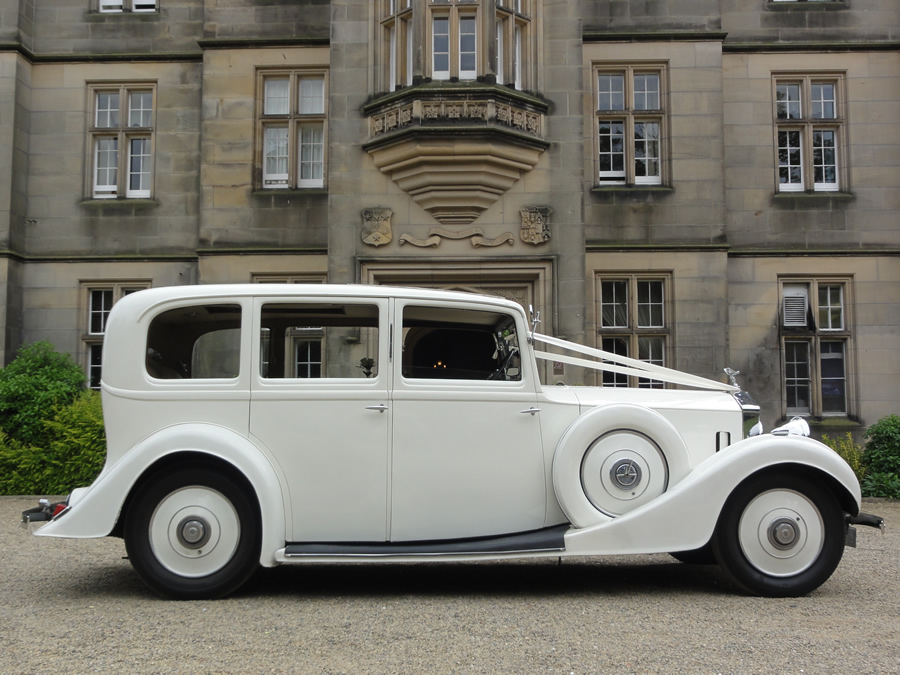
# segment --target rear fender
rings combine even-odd
[[[285,513],[290,512],[277,470],[260,449],[245,438],[223,427],[203,424],[183,424],[166,428],[142,441],[111,466],[107,467],[90,487],[74,491],[68,509],[35,532],[35,536],[80,538],[93,538],[107,536],[113,531],[128,497],[146,471],[160,460],[181,453],[205,455],[227,462],[245,477],[253,487],[260,510],[262,530],[261,564],[268,567],[276,564],[274,552],[284,546],[286,527]]]
[[[835,492],[844,509],[852,515],[859,510],[861,496],[859,484],[850,466],[832,450],[815,440],[801,437],[780,437],[766,435],[747,439],[735,444],[704,461],[687,477],[655,500],[623,516],[587,528],[573,529],[566,535],[566,553],[572,555],[596,555],[667,552],[698,549],[710,541],[727,498],[746,479],[763,471],[790,471],[801,472],[823,481]]]

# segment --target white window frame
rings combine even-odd
[[[843,101],[843,75],[839,73],[774,73],[772,81],[776,190],[781,193],[804,192],[840,192],[847,181],[842,161],[845,151],[844,130],[846,126]],[[823,88],[831,88],[831,98],[822,96]],[[830,144],[823,142],[825,136],[830,136]]]
[[[496,26],[496,64],[495,72],[498,83],[511,85],[518,90],[522,90],[525,86],[527,43],[531,29],[530,3],[519,0],[497,1],[495,20]]]
[[[131,12],[140,13],[155,12],[159,10],[157,0],[98,0],[98,11],[101,13],[116,13]]]
[[[411,0],[383,0],[383,9],[380,17],[382,30],[385,42],[385,53],[384,62],[386,67],[385,80],[388,91],[393,91],[401,86],[410,86],[413,81],[413,8]]]
[[[817,417],[852,415],[852,339],[850,305],[851,279],[846,277],[787,277],[780,280],[782,360],[782,391],[785,416],[796,415]],[[826,395],[826,383],[840,381],[843,386],[843,410],[828,410],[830,397],[833,405],[835,397]],[[805,389],[807,396],[806,405],[789,405],[791,394]],[[841,361],[840,374],[829,373],[826,362]],[[787,358],[798,349],[801,344],[806,358],[802,361]],[[840,349],[835,352],[834,345],[840,345]]]
[[[663,185],[666,181],[667,158],[666,141],[668,119],[666,90],[667,69],[664,63],[634,63],[625,65],[594,64],[594,97],[595,105],[594,130],[596,178],[597,185]],[[638,85],[647,77],[655,78],[657,85],[655,90],[640,89]],[[601,93],[601,82],[614,77],[621,81],[621,88],[604,87]],[[649,107],[650,102],[656,104],[655,108]],[[654,134],[648,134],[652,127]]]
[[[149,280],[130,280],[120,281],[98,280],[96,281],[81,281],[81,288],[84,323],[83,340],[85,355],[84,365],[89,387],[98,390],[102,371],[102,348],[109,313],[115,303],[127,294],[152,287]],[[103,302],[101,307],[95,307],[95,293],[103,293]],[[99,319],[99,325],[95,319]]]
[[[259,178],[261,189],[293,189],[324,188],[326,180],[327,162],[326,156],[327,138],[328,79],[326,69],[307,69],[267,70],[261,69],[258,73],[258,127],[257,131]],[[270,85],[282,81],[287,84],[287,96],[277,96],[274,88],[270,97]],[[275,167],[271,160],[278,160]],[[306,88],[313,83],[314,89]]]
[[[89,193],[93,199],[113,199],[117,198],[148,199],[152,197],[154,180],[156,83],[90,83],[87,88],[90,103],[89,144]],[[117,97],[116,108],[111,107],[112,97]],[[140,97],[137,108],[132,107],[136,97]],[[143,105],[149,95],[149,108]],[[139,116],[135,122],[135,112]]]
[[[597,275],[596,280],[597,329],[599,348],[621,355],[664,366],[668,363],[672,346],[671,309],[671,276],[666,274],[610,273]],[[603,373],[601,384],[608,387],[664,388],[662,382],[610,373]],[[652,285],[660,292],[661,297],[656,299],[643,293]],[[607,288],[614,290],[612,296],[605,292]],[[609,320],[604,315],[604,309],[608,310],[606,314]]]

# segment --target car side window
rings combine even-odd
[[[170,380],[183,379],[230,379],[238,377],[240,368],[241,306],[234,304],[212,304],[182,307],[161,313],[152,320],[148,332],[146,355],[146,366],[148,374],[154,378]]]
[[[402,372],[404,377],[414,379],[497,380],[517,381],[521,379],[521,368],[515,320],[512,315],[497,312],[423,306],[406,306],[403,311],[403,343]]]
[[[260,349],[260,375],[266,379],[286,378],[309,379],[332,378],[369,378],[377,376],[378,326],[379,309],[376,305],[333,302],[272,302],[263,305],[261,314]]]

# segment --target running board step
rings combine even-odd
[[[422,556],[500,554],[558,551],[565,550],[564,536],[571,526],[565,524],[539,530],[502,536],[434,541],[394,542],[355,542],[293,543],[286,546],[283,552],[286,558],[306,557],[411,556]]]

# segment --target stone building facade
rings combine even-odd
[[[22,343],[47,339],[79,360],[96,383],[101,371],[104,315],[121,295],[147,286],[256,281],[397,284],[465,289],[504,295],[541,310],[543,332],[715,378],[729,365],[763,404],[766,426],[798,413],[826,425],[866,425],[897,410],[900,342],[900,7],[892,0],[250,0],[0,0],[0,348],[7,362]],[[558,368],[546,374],[549,382],[594,383],[594,375]],[[609,376],[607,386],[635,384]]]

